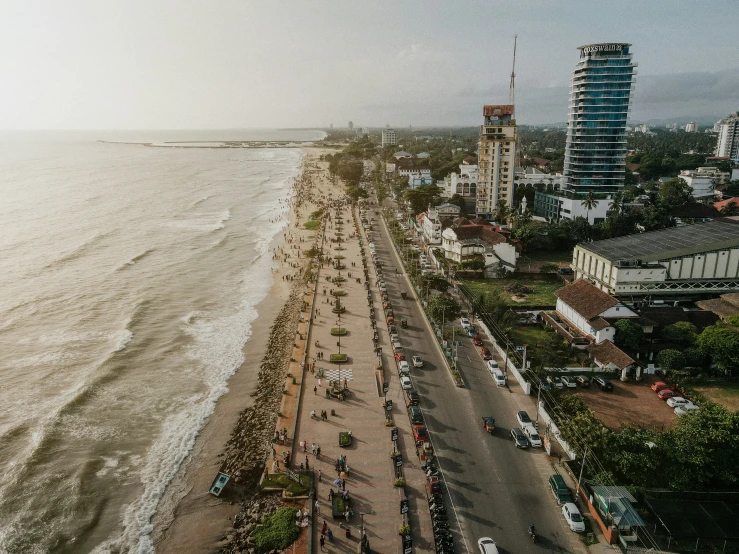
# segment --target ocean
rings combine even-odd
[[[228,379],[243,361],[242,350],[258,315],[254,307],[267,295],[272,284],[272,261],[268,246],[285,226],[291,180],[298,175],[302,152],[297,148],[211,148],[213,141],[310,141],[323,135],[314,131],[195,131],[191,132],[0,135],[0,544],[0,552],[21,553],[153,552],[150,523],[165,488],[192,447],[197,434],[226,388]],[[191,147],[151,147],[133,143],[173,144]]]

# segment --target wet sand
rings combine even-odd
[[[254,324],[252,336],[244,347],[244,363],[228,382],[229,390],[218,402],[215,410],[202,430],[190,455],[167,490],[153,521],[157,553],[216,552],[223,544],[222,538],[228,533],[230,520],[239,510],[238,500],[249,497],[264,468],[275,427],[288,365],[292,351],[306,284],[298,275],[307,264],[306,258],[291,255],[286,262],[281,255],[292,251],[281,233],[271,245],[271,249],[281,249],[280,257],[275,262],[274,283],[270,293],[257,307],[259,315]],[[315,164],[321,155],[330,152],[312,148],[304,150],[303,172],[296,180],[293,201],[285,233],[302,237],[305,242],[297,243],[303,252],[310,248],[315,231],[307,231],[303,225],[318,207],[308,200],[308,189],[316,183],[328,186],[329,180],[327,171],[316,173]],[[207,491],[219,470],[232,475],[232,480],[221,499],[210,495]],[[292,281],[284,280],[283,276],[294,276]]]

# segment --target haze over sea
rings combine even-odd
[[[226,381],[243,362],[242,350],[257,316],[255,305],[268,294],[272,282],[269,244],[284,226],[291,180],[297,175],[302,152],[296,148],[156,148],[122,142],[245,140],[250,141],[306,141],[319,139],[320,131],[195,131],[189,132],[0,135],[0,443],[0,552],[151,552],[150,523],[164,489],[191,448],[196,435],[226,387]]]

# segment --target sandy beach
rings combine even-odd
[[[310,287],[300,275],[308,268],[308,260],[299,253],[308,250],[319,237],[320,231],[307,230],[304,225],[319,206],[320,198],[332,193],[335,199],[341,191],[329,178],[327,162],[320,162],[320,157],[329,152],[315,148],[306,148],[300,175],[294,183],[289,217],[284,230],[273,242],[271,248],[274,258],[274,283],[270,293],[257,307],[259,315],[255,323],[252,336],[244,347],[244,364],[228,381],[229,391],[219,399],[215,410],[202,430],[190,455],[167,490],[154,520],[155,545],[158,553],[216,552],[222,545],[231,520],[239,510],[238,502],[251,496],[264,468],[282,399],[282,392],[291,358],[295,357],[295,338],[301,318],[302,299]],[[223,497],[217,498],[208,493],[208,488],[219,470],[231,475],[232,481]]]

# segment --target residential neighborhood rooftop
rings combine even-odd
[[[599,289],[586,280],[581,278],[566,286],[556,291],[555,295],[566,304],[587,320],[594,318],[613,306],[619,304],[618,300]]]
[[[699,224],[672,228],[592,242],[578,246],[612,262],[623,260],[639,260],[643,262],[656,261],[689,254],[712,250],[719,250],[739,245],[739,222],[723,219]]]

